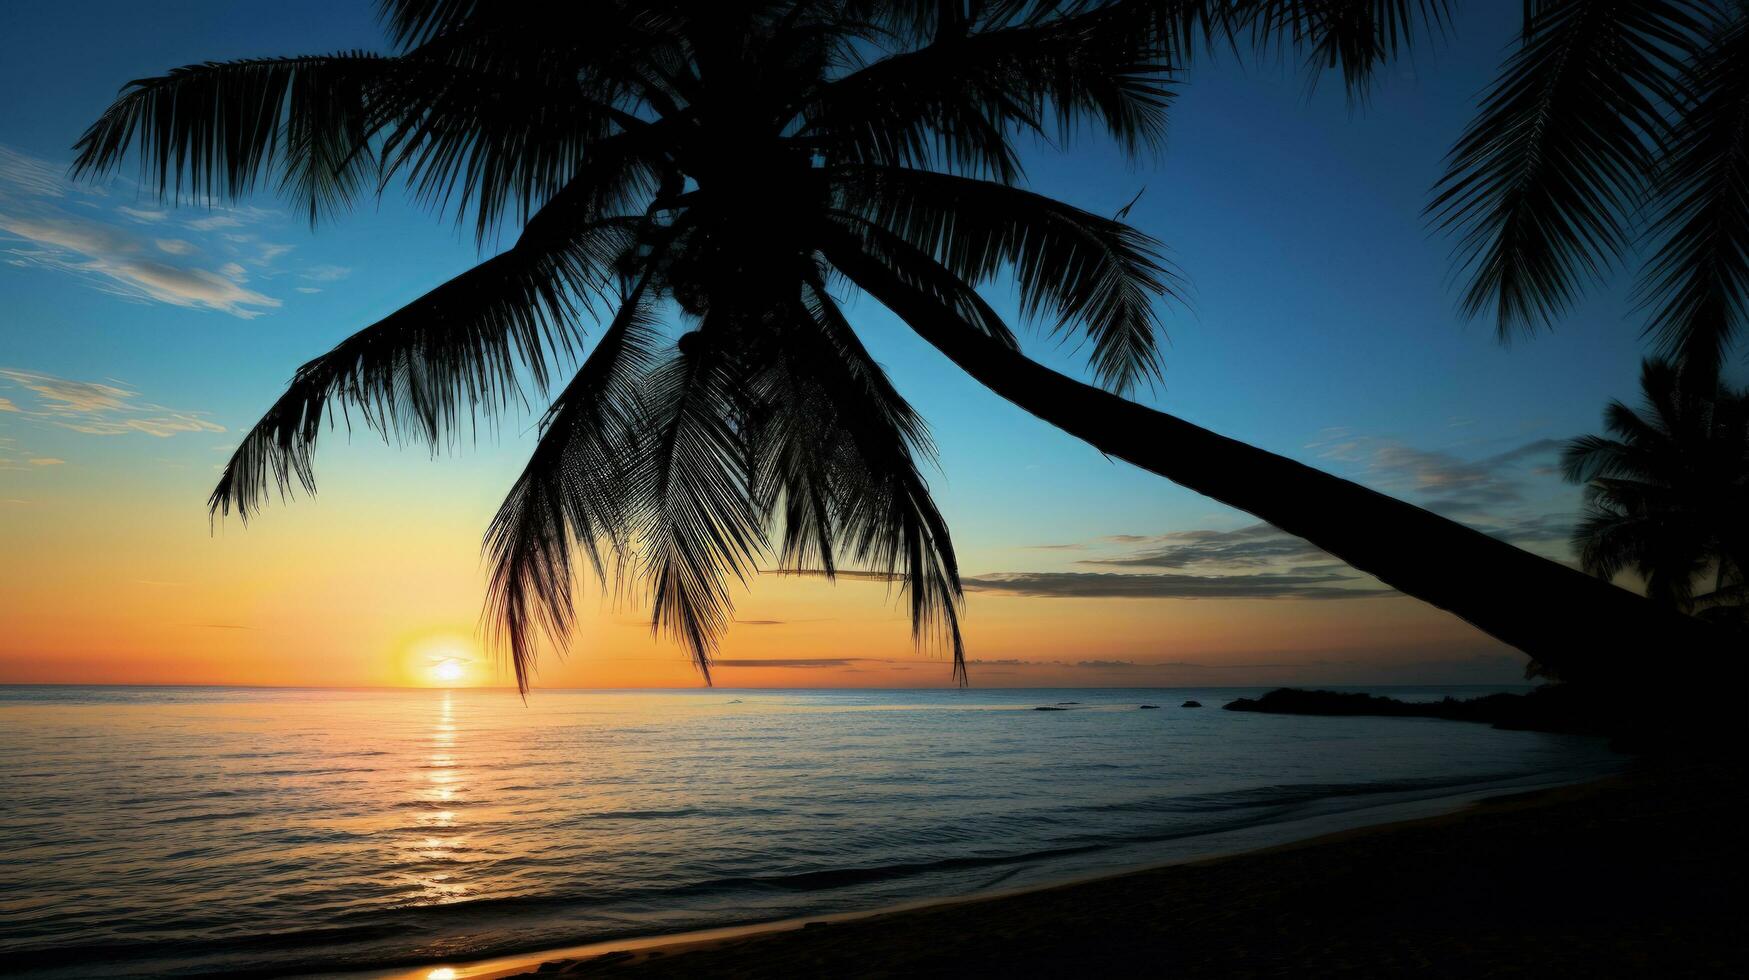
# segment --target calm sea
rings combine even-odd
[[[525,706],[510,692],[156,688],[0,687],[0,970],[64,976],[317,972],[465,959],[635,935],[880,907],[904,901],[1014,887],[1243,848],[1446,808],[1463,799],[1594,775],[1619,765],[1597,741],[1430,720],[1279,717],[1219,710],[1246,690],[537,692]],[[1397,696],[1432,697],[1446,691],[1396,690]]]

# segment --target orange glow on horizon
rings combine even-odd
[[[486,586],[477,531],[488,523],[496,500],[484,493],[474,508],[409,496],[392,500],[336,477],[333,498],[275,510],[268,519],[211,533],[198,502],[208,474],[190,472],[181,486],[147,487],[126,507],[84,488],[0,515],[10,550],[34,559],[0,564],[0,683],[169,684],[365,687],[510,687],[515,681],[502,657],[484,647],[476,627]],[[1518,679],[1524,659],[1443,612],[1402,597],[1344,601],[1037,598],[973,592],[963,618],[973,686],[1193,686],[1202,684],[1496,682]],[[757,575],[737,597],[736,620],[724,637],[712,678],[719,687],[948,687],[954,684],[946,658],[916,651],[905,612],[881,584]],[[579,583],[574,629],[564,652],[544,651],[533,680],[537,688],[697,688],[704,680],[678,647],[652,638],[645,608],[604,598],[598,582]]]

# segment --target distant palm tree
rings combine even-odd
[[[1471,126],[1453,150],[1429,211],[1459,235],[1458,257],[1469,279],[1462,306],[1469,315],[1491,314],[1503,338],[1543,326],[1567,312],[1586,286],[1608,276],[1627,252],[1644,252],[1636,299],[1648,317],[1646,328],[1664,354],[1704,368],[1715,365],[1748,336],[1749,310],[1749,4],[1739,0],[1526,0],[1522,37]]]
[[[1357,87],[1411,36],[1419,0],[1331,0],[1171,3],[1160,0],[651,0],[562,5],[515,0],[388,0],[384,11],[400,51],[209,63],[134,82],[80,140],[77,172],[105,173],[137,147],[144,180],[166,198],[241,197],[270,175],[317,221],[399,179],[436,210],[471,216],[481,243],[519,223],[515,244],[310,361],[235,452],[210,500],[215,514],[252,514],[274,491],[315,490],[312,456],[322,426],[350,410],[384,436],[445,446],[466,418],[504,411],[581,349],[581,320],[605,309],[606,328],[544,415],[539,444],[490,527],[490,618],[525,687],[540,635],[562,641],[571,621],[573,564],[648,586],[655,625],[680,639],[705,671],[731,610],[731,584],[765,562],[832,573],[846,561],[905,588],[917,634],[944,639],[963,678],[958,572],[947,530],[918,468],[929,447],[923,424],[868,355],[833,291],[851,285],[869,294],[992,391],[1099,449],[1256,515],[1570,673],[1614,673],[1652,642],[1710,652],[1720,641],[1690,619],[1434,514],[1118,397],[1158,373],[1156,302],[1176,287],[1155,240],[1120,222],[1020,189],[1016,140],[1102,129],[1133,154],[1159,147],[1177,66],[1248,31],[1260,45],[1287,44]],[[1101,391],[1030,361],[975,286],[1012,273],[1025,313],[1083,342]],[[669,344],[655,325],[672,308],[693,329]]]
[[[1710,378],[1699,383],[1667,361],[1648,360],[1641,374],[1645,408],[1638,412],[1618,401],[1605,409],[1605,425],[1614,438],[1592,435],[1573,440],[1565,451],[1564,466],[1568,479],[1585,487],[1586,511],[1573,536],[1584,569],[1607,580],[1629,569],[1645,580],[1647,594],[1657,602],[1723,619],[1737,619],[1749,598],[1749,425],[1749,391],[1734,390]]]

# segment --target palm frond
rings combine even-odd
[[[1642,305],[1652,312],[1647,327],[1664,353],[1703,371],[1718,363],[1741,333],[1749,308],[1749,17],[1739,16],[1727,22],[1688,68],[1683,81],[1684,99],[1655,182],[1653,200],[1658,209],[1646,237],[1658,243],[1638,287]]]
[[[1000,16],[969,30],[972,21],[958,20],[953,30],[933,31],[924,46],[890,54],[823,86],[815,98],[803,106],[799,137],[819,147],[830,161],[948,169],[1012,183],[1020,172],[1008,132],[1016,127],[1060,140],[1090,122],[1133,152],[1160,147],[1165,133],[1165,111],[1171,100],[1171,70],[1157,36],[1160,21],[1152,3],[1121,2],[1101,5],[1069,4],[1045,14],[1043,4],[1030,17]]]
[[[1686,0],[1638,0],[1632,3],[1574,0],[1540,8],[1470,126],[1448,156],[1447,169],[1426,212],[1457,237],[1455,256],[1467,284],[1460,307],[1467,316],[1491,315],[1502,338],[1543,326],[1565,313],[1586,283],[1604,276],[1627,244],[1627,221],[1651,168],[1650,145],[1663,139],[1663,107],[1676,66],[1698,31],[1697,5]]]
[[[411,48],[425,43],[460,27],[481,7],[479,0],[378,0],[379,14],[395,43],[404,48]]]
[[[832,218],[843,232],[853,236],[858,242],[858,256],[880,263],[889,273],[898,277],[909,287],[926,293],[938,304],[952,311],[954,315],[984,335],[1011,349],[1018,349],[1018,343],[1002,317],[964,280],[942,265],[932,256],[886,228],[851,214],[841,212]]]
[[[77,178],[110,174],[137,147],[141,182],[166,200],[204,202],[239,199],[251,193],[265,175],[280,174],[280,190],[304,204],[312,219],[342,210],[362,192],[373,189],[375,159],[367,145],[382,124],[372,111],[372,98],[403,69],[396,59],[361,51],[336,54],[205,63],[176,69],[164,76],[134,80],[78,141],[73,173]]]
[[[767,546],[761,525],[751,503],[744,428],[741,423],[744,368],[726,343],[718,343],[713,333],[732,331],[732,324],[707,318],[694,341],[652,372],[643,384],[645,463],[626,491],[648,504],[635,529],[653,598],[652,628],[681,642],[709,683],[711,658],[732,616],[731,578],[744,582]]]
[[[932,257],[962,281],[976,286],[1003,270],[1011,270],[1019,287],[1023,315],[1053,317],[1055,331],[1079,331],[1092,340],[1091,364],[1102,383],[1119,393],[1160,375],[1159,349],[1160,325],[1154,309],[1155,299],[1179,299],[1177,276],[1166,265],[1158,242],[1124,223],[1081,210],[1042,195],[986,181],[899,168],[848,167],[831,170],[843,209],[887,230]]]
[[[484,619],[497,646],[507,652],[521,691],[527,694],[541,635],[561,649],[572,625],[573,554],[581,549],[601,579],[609,575],[604,547],[623,565],[631,516],[638,503],[626,495],[639,460],[639,381],[648,370],[658,338],[645,285],[641,283],[624,296],[619,309],[577,374],[546,412],[538,445],[489,526],[484,543],[492,569]]]
[[[958,617],[963,594],[950,533],[916,464],[916,454],[930,452],[923,424],[865,349],[834,300],[817,281],[805,287],[803,306],[818,330],[817,342],[787,344],[788,353],[816,382],[828,408],[813,417],[830,420],[822,446],[848,458],[835,496],[838,505],[837,526],[856,565],[901,583],[910,607],[913,635],[919,643],[941,640],[951,653],[955,678],[963,685],[968,681]],[[803,568],[806,556],[797,554],[791,567]]]
[[[1282,45],[1302,53],[1309,76],[1314,79],[1322,71],[1339,71],[1351,97],[1363,96],[1380,68],[1414,45],[1422,34],[1437,36],[1446,30],[1452,17],[1449,0],[1254,0],[1233,4],[1232,15],[1260,49]]]
[[[551,358],[574,350],[579,307],[610,282],[615,263],[630,244],[639,219],[619,217],[579,220],[593,208],[584,200],[600,188],[578,186],[576,194],[556,199],[526,228],[517,245],[436,288],[300,368],[286,391],[246,435],[228,463],[208,503],[215,516],[236,509],[245,519],[264,504],[270,491],[315,490],[313,454],[333,399],[343,412],[356,407],[366,425],[387,439],[414,439],[438,450],[455,431],[462,414],[495,413],[522,396],[521,371],[543,390],[548,383]]]

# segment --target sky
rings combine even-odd
[[[0,682],[333,685],[506,684],[509,674],[477,641],[485,578],[479,539],[531,446],[539,405],[439,456],[334,429],[318,452],[319,497],[271,506],[251,524],[209,523],[204,502],[228,453],[301,363],[481,259],[470,233],[420,210],[397,190],[315,230],[272,193],[216,207],[167,207],[127,178],[75,184],[66,176],[73,142],[128,80],[211,59],[387,47],[369,2],[93,3],[0,6],[0,276]],[[1136,198],[1128,220],[1162,240],[1190,285],[1188,303],[1161,310],[1169,333],[1165,382],[1140,400],[1221,433],[1359,481],[1562,560],[1579,497],[1552,469],[1562,441],[1597,428],[1606,401],[1634,398],[1642,344],[1623,280],[1598,289],[1552,332],[1502,346],[1490,325],[1458,316],[1449,245],[1420,214],[1442,161],[1509,43],[1518,4],[1467,4],[1447,36],[1391,70],[1361,106],[1330,82],[1310,90],[1298,65],[1213,59],[1185,74],[1159,157],[1131,162],[1097,139],[1028,151],[1028,187],[1108,215]],[[979,388],[868,298],[848,306],[871,351],[930,423],[941,455],[929,481],[952,528],[967,589],[965,633],[974,686],[1502,683],[1521,677],[1523,656],[1443,612],[1398,594],[1238,512],[1104,456]],[[948,686],[949,664],[912,646],[906,616],[882,583],[757,576],[742,595],[714,677],[720,687]],[[536,685],[555,687],[694,687],[702,682],[678,647],[651,638],[646,610],[617,603],[589,582],[571,648],[543,659]],[[1072,352],[1033,332],[1026,349],[1053,367],[1086,376]],[[999,284],[986,295],[1017,321],[1015,298]]]

